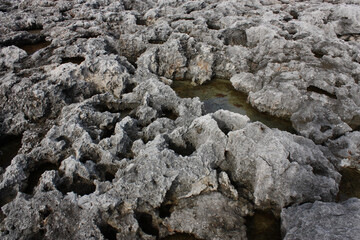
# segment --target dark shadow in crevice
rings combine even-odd
[[[85,58],[80,56],[78,57],[70,57],[62,58],[61,63],[62,64],[69,63],[73,63],[78,65],[82,63],[85,59]]]
[[[189,21],[193,21],[196,19],[192,17],[178,17],[176,18],[175,18],[171,21],[174,22],[181,21],[182,20]]]
[[[33,232],[30,236],[29,235],[27,239],[32,240],[34,240],[45,239],[46,231],[46,229],[40,229],[38,232],[34,233]]]
[[[159,239],[160,240],[203,240],[201,239],[196,237],[195,235],[187,233],[175,233],[174,235],[170,235]]]
[[[116,104],[113,104],[116,106],[113,106],[104,102],[96,102],[98,103],[93,103],[92,106],[95,110],[102,113],[106,112],[113,113],[118,113],[120,110],[120,105]]]
[[[159,235],[159,229],[155,226],[153,224],[153,220],[151,215],[147,213],[135,211],[135,217],[137,220],[141,229],[144,233],[158,237]]]
[[[320,131],[323,133],[327,131],[333,129],[329,126],[328,126],[324,125],[326,126],[321,126]]]
[[[136,86],[136,84],[134,83],[128,83],[123,91],[124,94],[132,92],[133,90]]]
[[[209,29],[216,30],[220,30],[221,29],[220,26],[215,23],[216,22],[207,21],[206,23]]]
[[[171,186],[169,190],[166,192],[165,197],[163,201],[158,209],[159,217],[164,219],[165,218],[170,217],[173,210],[173,208],[175,205],[175,203],[170,199],[173,199],[172,194],[174,192],[174,188],[176,188],[176,182],[174,181]]]
[[[148,42],[151,44],[164,44],[166,41],[165,40],[157,39],[150,39]]]
[[[100,231],[106,240],[117,240],[116,235],[118,232],[118,230],[110,225],[106,223],[102,223],[104,224],[100,224],[98,227]]]
[[[108,128],[102,129],[102,131],[100,135],[100,140],[107,138],[109,138],[113,135],[115,134],[115,127],[110,125],[111,126],[106,127]]]
[[[107,181],[112,182],[112,181],[115,177],[115,175],[118,169],[115,167],[108,166],[101,164],[97,164],[96,167],[96,169],[101,180],[102,181]]]
[[[16,197],[17,193],[18,192],[14,189],[10,187],[5,187],[7,188],[0,189],[0,208],[6,204],[10,202]]]
[[[179,116],[177,112],[174,110],[169,108],[163,107],[162,106],[161,111],[160,117],[164,117],[168,118],[172,120],[176,120]]]
[[[0,168],[1,166],[4,170],[5,169],[10,165],[12,160],[17,154],[22,145],[21,140],[22,140],[22,136],[9,136],[9,135],[1,138],[0,143]]]
[[[318,49],[313,49],[311,50],[315,57],[318,58],[322,58],[325,54],[326,56],[326,52],[322,51],[324,50]]]
[[[294,19],[298,19],[299,15],[297,11],[293,10],[292,9],[289,13],[293,18]]]
[[[222,32],[222,37],[224,40],[224,44],[227,45],[233,46],[238,45],[247,46],[247,38],[246,31],[241,29],[227,29]]]
[[[254,214],[255,215],[246,217],[246,223],[245,223],[247,230],[247,238],[250,240],[280,240],[282,239],[281,234],[281,225],[280,218],[275,217],[275,216],[271,211],[267,211],[255,210]]]
[[[307,91],[312,92],[319,93],[317,94],[322,94],[328,96],[328,97],[333,99],[337,99],[336,95],[328,92],[315,86],[312,86],[312,85],[308,87],[307,90]]]
[[[216,121],[219,128],[226,136],[231,130],[231,128],[227,126],[227,124],[223,121],[219,119],[213,117],[214,120]]]
[[[57,140],[55,141],[61,142],[59,141],[64,141],[65,143],[65,144],[62,149],[66,149],[66,148],[70,147],[71,143],[72,143],[70,139],[68,137],[64,136],[60,136],[54,140]]]
[[[25,188],[21,191],[23,192],[30,195],[34,193],[33,192],[35,188],[38,184],[42,174],[46,171],[54,170],[58,170],[58,166],[54,164],[49,162],[45,162],[34,167],[34,170],[30,172],[30,173],[27,179],[27,183]]]
[[[355,168],[344,168],[339,172],[342,176],[339,186],[339,191],[335,201],[339,202],[345,201],[348,199],[353,197],[360,198],[360,171]]]
[[[140,17],[136,17],[136,25],[143,26],[147,26],[147,24],[146,20]]]
[[[181,146],[176,144],[171,140],[169,140],[168,144],[168,148],[174,151],[175,153],[184,157],[185,156],[189,156],[195,152],[196,150],[194,146],[189,142],[187,142],[186,141],[185,146]]]
[[[100,154],[95,150],[93,149],[87,149],[87,151],[81,154],[81,156],[79,160],[80,162],[85,163],[88,161],[94,161],[92,162],[96,163],[100,162],[101,158]]]
[[[79,195],[80,196],[88,195],[92,193],[96,190],[96,188],[95,184],[91,181],[83,178],[77,175],[75,175],[72,182],[67,178],[63,178],[61,183],[57,186],[56,186],[59,191],[64,195],[65,195],[69,192],[73,192]]]

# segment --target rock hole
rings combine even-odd
[[[5,187],[7,188],[0,189],[0,208],[6,204],[10,202],[16,197],[17,193],[17,191],[9,187]]]
[[[178,18],[173,19],[172,23],[173,22],[175,22],[183,20],[188,21],[192,21],[196,20],[192,17],[182,17]]]
[[[41,164],[34,167],[35,169],[32,171],[30,173],[27,179],[27,185],[23,191],[21,191],[29,195],[32,194],[34,189],[38,184],[41,176],[45,171],[55,170],[59,169],[58,168],[55,164],[47,162],[42,164]]]
[[[292,17],[294,19],[298,19],[299,16],[297,11],[293,10],[292,9],[289,13]]]
[[[85,59],[85,58],[80,56],[78,57],[74,57],[62,58],[61,63],[62,64],[69,63],[73,63],[78,65],[82,63]]]
[[[214,22],[208,21],[206,23],[209,29],[216,30],[220,30],[221,29],[219,25]]]
[[[63,149],[68,148],[71,144],[71,142],[69,138],[65,136],[61,136],[55,139],[55,140],[59,142],[62,141],[66,142],[65,143],[65,146],[64,144]]]
[[[115,131],[115,127],[110,125],[111,126],[106,127],[108,128],[102,129],[100,136],[100,140],[106,138],[108,138],[115,134],[114,131]]]
[[[67,178],[62,181],[57,187],[59,191],[63,193],[63,195],[65,195],[69,192],[73,192],[79,195],[80,196],[88,195],[92,193],[96,190],[96,186],[89,180],[83,178],[77,175],[76,174],[73,178],[73,182],[71,183]]]
[[[87,151],[82,154],[81,155],[80,159],[79,160],[80,162],[85,163],[88,161],[93,161],[94,163],[98,163],[101,159],[100,155],[96,150],[92,149],[87,149]]]
[[[167,192],[164,200],[160,206],[158,210],[159,212],[159,217],[162,218],[166,218],[171,216],[173,205],[174,207],[174,203],[170,200],[169,201],[171,192],[169,189]]]
[[[339,190],[338,194],[336,198],[337,202],[341,202],[353,197],[360,198],[360,171],[355,168],[344,168],[339,172],[342,176],[339,186]]]
[[[195,235],[186,233],[175,233],[174,235],[170,235],[163,238],[160,238],[160,240],[201,240],[201,239],[196,237]]]
[[[246,32],[245,30],[237,29],[226,29],[222,34],[224,40],[224,44],[227,45],[232,45],[230,46],[238,45],[247,46],[247,37]]]
[[[188,142],[185,143],[185,146],[180,146],[174,143],[172,142],[174,141],[169,140],[168,145],[169,149],[173,150],[176,154],[183,156],[189,156],[195,152],[196,150],[192,144]]]
[[[26,239],[33,240],[45,239],[45,235],[46,233],[45,229],[41,229],[37,232],[30,235],[32,236],[30,236]]]
[[[117,105],[116,104],[100,102],[96,102],[98,103],[93,103],[92,106],[95,110],[102,113],[105,112],[114,113],[118,113],[120,107],[116,106],[113,105]]]
[[[312,86],[312,85],[308,87],[307,90],[307,91],[312,92],[319,93],[317,94],[322,94],[328,96],[328,97],[333,99],[337,99],[336,95],[328,92],[315,86]]]
[[[267,211],[255,210],[254,215],[252,216],[247,217],[246,220],[247,236],[249,240],[280,240],[282,239],[281,234],[281,230],[280,219],[276,217],[275,216],[271,211]]]
[[[145,19],[138,17],[136,19],[136,25],[145,26],[147,26],[147,23]]]
[[[51,43],[50,41],[46,41],[45,39],[42,40],[34,43],[28,44],[18,44],[17,46],[22,49],[26,51],[28,55],[30,55],[39,50],[48,47]]]
[[[168,118],[172,120],[176,120],[179,116],[176,111],[175,111],[172,109],[164,107],[163,108],[162,106],[161,111],[160,117],[164,117]]]
[[[135,218],[136,218],[138,222],[140,227],[144,233],[155,236],[159,237],[159,230],[154,226],[153,225],[152,217],[150,214],[142,212],[135,212]]]
[[[315,57],[317,58],[321,58],[325,55],[327,54],[322,50],[320,49],[313,49],[311,50]]]
[[[5,169],[10,165],[12,160],[17,154],[22,145],[21,143],[22,137],[23,136],[4,136],[0,141],[0,168],[1,166],[4,170]]]
[[[96,164],[96,169],[99,175],[101,180],[103,181],[107,181],[112,182],[112,181],[115,177],[116,171],[117,173],[117,169],[116,167],[108,166],[102,164],[98,164],[97,166]]]
[[[159,39],[150,39],[148,42],[151,44],[164,44],[166,41]]]
[[[119,231],[110,225],[105,223],[106,224],[102,224],[99,226],[98,227],[105,239],[110,240],[115,240],[117,239],[116,235],[118,232]]]
[[[40,217],[44,220],[52,213],[52,209],[47,206],[45,206],[45,209],[39,211],[39,213]]]
[[[128,83],[123,91],[123,93],[126,93],[124,94],[132,92],[133,90],[136,86],[136,84],[134,83],[129,83],[129,85]]]
[[[331,129],[331,127],[329,126],[321,126],[320,131],[323,133]]]
[[[219,128],[226,136],[231,130],[224,121],[221,120],[213,117],[214,120],[216,121]]]

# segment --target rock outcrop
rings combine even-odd
[[[359,91],[360,57],[360,4],[357,0],[307,1],[294,0],[196,1],[174,0],[80,0],[76,1],[0,0],[0,146],[0,239],[170,239],[179,235],[194,239],[247,239],[248,220],[256,212],[266,212],[282,221],[282,232],[286,239],[358,238],[358,198],[335,204],[341,183],[341,174],[347,166],[360,170],[359,157],[360,96]],[[236,90],[247,94],[247,100],[258,111],[290,121],[297,133],[291,133],[270,128],[259,122],[251,122],[247,116],[224,110],[208,113],[199,98],[180,98],[171,87],[174,81],[188,81],[200,86],[216,78],[228,79]]]

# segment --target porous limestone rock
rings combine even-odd
[[[284,209],[281,214],[282,230],[285,239],[332,239],[336,240],[345,239],[358,239],[360,236],[360,230],[358,222],[360,221],[360,200],[356,198],[353,198],[341,203],[326,203],[322,202],[308,203],[299,206],[295,206]]]

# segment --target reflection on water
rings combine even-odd
[[[253,108],[247,101],[247,95],[235,90],[229,80],[215,79],[200,86],[193,86],[190,81],[174,81],[171,87],[172,87],[179,97],[186,98],[199,97],[204,102],[204,106],[207,113],[211,113],[221,109],[227,110],[249,116],[251,121],[259,121],[272,128],[276,128],[293,133],[296,131],[292,127],[291,122],[286,120],[271,116],[260,112]]]
[[[272,212],[256,211],[252,217],[248,217],[246,221],[247,232],[247,236],[249,240],[278,240],[282,239],[281,236],[280,223],[280,219],[275,217]]]
[[[353,197],[360,198],[360,171],[354,168],[344,168],[344,169],[340,171],[340,172],[342,176],[341,181],[339,187],[339,192],[337,196],[337,202],[341,202]]]
[[[9,136],[0,141],[0,167],[4,168],[4,169],[10,165],[11,164],[11,160],[17,155],[18,151],[22,145],[21,142],[22,137],[20,136]]]

